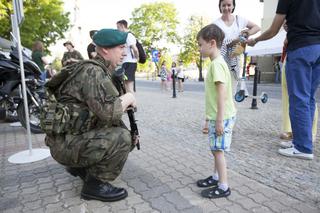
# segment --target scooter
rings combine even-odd
[[[247,37],[245,36],[240,35],[239,38],[241,43],[243,43],[244,45],[242,45],[243,47],[244,57],[244,62],[242,76],[240,80],[238,80],[238,85],[240,82],[240,90],[236,92],[234,97],[236,102],[242,102],[244,99],[249,97],[250,98],[255,99],[259,98],[260,99],[262,103],[267,103],[268,99],[268,97],[267,93],[263,92],[262,92],[260,96],[258,96],[256,95],[257,91],[257,81],[258,69],[256,66],[255,69],[254,86],[253,95],[251,95],[247,92],[246,91],[246,75],[245,77],[246,69],[246,62],[247,54],[244,52],[245,48],[245,44]]]

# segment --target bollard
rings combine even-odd
[[[172,90],[173,88],[173,94],[172,98],[176,98],[176,90],[175,75],[175,69],[172,69],[172,77],[173,81],[172,79],[173,85]]]
[[[257,98],[256,100],[257,92],[257,85],[259,70],[258,71],[258,66],[256,66],[255,69],[254,79],[253,88],[253,92],[252,96],[253,96],[252,100],[251,109],[258,109],[257,104]]]

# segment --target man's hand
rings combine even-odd
[[[133,94],[129,92],[127,92],[127,93],[121,96],[120,97],[123,110],[124,111],[126,111],[129,106],[136,107],[136,100]]]

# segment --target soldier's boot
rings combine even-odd
[[[86,200],[90,200],[93,199],[107,202],[116,201],[126,198],[128,195],[127,191],[123,188],[119,188],[114,186],[107,182],[105,183],[101,182],[103,181],[98,180],[91,176],[88,176],[86,181],[84,183],[81,193],[81,197]]]
[[[86,177],[86,172],[85,168],[68,167],[67,168],[66,166],[66,171],[72,175],[76,177],[78,176],[84,181]]]

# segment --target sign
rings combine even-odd
[[[152,62],[158,62],[159,60],[159,56],[158,58],[159,52],[159,51],[155,49],[153,50],[152,51]]]

